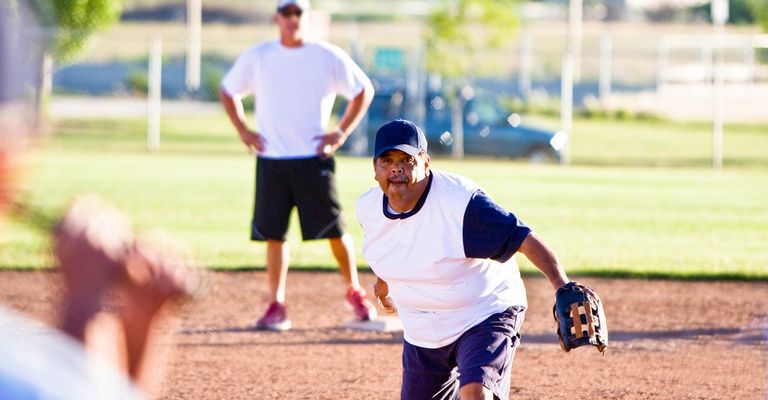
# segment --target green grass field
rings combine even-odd
[[[768,279],[768,129],[763,126],[731,126],[726,133],[726,169],[717,172],[707,168],[706,127],[662,122],[620,122],[576,120],[572,166],[538,165],[494,159],[473,159],[460,162],[444,159],[434,160],[433,167],[467,176],[481,184],[500,204],[513,211],[546,238],[570,271],[601,275]],[[243,149],[223,118],[203,119],[164,119],[162,151],[151,155],[144,151],[144,121],[63,121],[30,158],[25,187],[31,201],[47,213],[58,213],[76,195],[94,192],[117,204],[133,219],[138,230],[165,229],[189,246],[206,266],[214,268],[263,268],[263,246],[248,241],[253,185],[253,159]],[[22,223],[13,222],[0,233],[0,267],[39,268],[51,265],[45,237]],[[338,166],[340,189],[349,227],[359,248],[363,237],[354,217],[354,203],[360,193],[374,184],[370,162],[368,158],[339,157]],[[333,268],[333,262],[325,242],[301,243],[296,217],[290,233],[292,267]],[[521,259],[524,272],[536,270]],[[360,254],[357,264],[366,265]]]

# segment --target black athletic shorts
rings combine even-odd
[[[420,400],[425,399],[448,400],[458,400],[460,387],[470,383],[479,383],[494,392],[494,399],[508,400],[511,386],[511,369],[516,349],[520,342],[520,331],[525,313],[525,306],[513,306],[502,312],[492,315],[482,322],[463,333],[455,342],[437,349],[422,348],[404,341],[402,361],[403,365],[403,378],[401,390],[401,400]]]
[[[251,234],[251,240],[261,241],[268,240],[285,240],[291,212],[295,205],[298,211],[303,240],[309,240],[341,237],[345,231],[335,180],[335,158],[316,157],[297,159],[271,159],[259,157],[257,161],[256,174],[256,189]]]

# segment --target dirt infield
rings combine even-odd
[[[565,354],[556,343],[551,314],[553,291],[545,279],[527,276],[529,308],[513,370],[512,399],[768,399],[768,283],[722,282],[692,282],[582,278],[583,282],[597,289],[605,302],[610,331],[610,347],[605,357],[591,349],[581,349]],[[178,312],[179,326],[172,328],[167,348],[168,368],[165,386],[159,398],[168,399],[396,399],[399,393],[402,334],[351,330],[339,326],[352,318],[344,302],[339,273],[293,272],[289,273],[289,311],[295,329],[282,334],[251,331],[250,327],[265,306],[266,280],[263,272],[211,273],[207,294],[199,301],[186,305]],[[58,287],[55,273],[0,272],[0,301],[47,323],[53,323]],[[361,275],[368,288],[374,280],[371,274]]]

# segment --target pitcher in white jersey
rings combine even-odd
[[[306,38],[305,33],[310,9],[309,0],[279,0],[274,20],[279,27],[280,39],[259,44],[247,50],[238,58],[221,83],[220,98],[244,145],[257,155],[256,190],[250,239],[267,243],[266,265],[270,292],[269,304],[265,313],[256,323],[256,328],[279,331],[290,329],[291,323],[287,316],[285,288],[287,277],[289,251],[286,236],[292,209],[297,207],[304,240],[328,239],[346,286],[346,299],[352,306],[356,319],[367,320],[376,318],[376,310],[359,284],[352,238],[345,229],[336,188],[334,152],[341,146],[359,123],[370,104],[374,92],[370,80],[345,52],[331,44]],[[335,127],[329,128],[331,112],[337,93],[349,100],[343,115]],[[255,97],[255,129],[251,129],[246,121],[241,99],[249,94]]]
[[[466,178],[432,169],[424,133],[410,121],[396,120],[381,127],[376,134],[373,164],[377,185],[358,198],[356,213],[364,234],[363,254],[377,277],[374,292],[386,310],[399,312],[404,328],[402,399],[509,399],[511,368],[527,304],[524,285],[513,255],[520,252],[545,274],[555,290],[569,282],[566,273],[553,252],[536,233],[514,215],[496,204],[481,188]]]

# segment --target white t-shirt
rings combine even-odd
[[[138,400],[146,398],[116,366],[97,355],[87,352],[82,345],[60,331],[48,327],[22,317],[0,305],[0,399],[27,400],[101,400],[105,399],[126,400]]]
[[[402,214],[393,214],[381,189],[377,186],[362,195],[357,203],[356,213],[364,233],[363,254],[376,275],[388,283],[390,295],[396,306],[404,327],[404,339],[414,345],[426,348],[438,348],[454,342],[464,332],[494,314],[516,305],[527,306],[525,290],[516,262],[512,257],[531,230],[513,215],[497,205],[474,183],[461,177],[432,170],[429,185],[414,209]]]
[[[306,42],[303,46],[296,48],[285,47],[278,41],[270,41],[251,48],[239,57],[222,81],[222,88],[232,96],[255,95],[256,130],[266,139],[265,151],[260,156],[267,158],[303,158],[316,156],[318,141],[315,137],[326,133],[335,98],[338,93],[349,100],[358,95],[371,81],[344,51],[333,45],[322,42]]]

